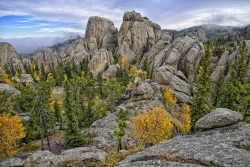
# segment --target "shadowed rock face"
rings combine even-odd
[[[169,39],[171,38],[166,38],[164,42],[163,38],[160,45],[160,43],[156,43],[150,50],[146,55],[146,58],[151,60],[151,64],[150,67],[151,69],[155,69],[159,67],[168,65],[173,67],[176,71],[182,71],[188,79],[190,82],[193,78],[195,69],[197,68],[201,59],[201,58],[204,54],[204,47],[202,43],[197,40],[199,39],[188,37],[187,36],[182,38],[177,38],[173,43],[169,44]],[[156,49],[154,48],[160,48],[155,51]]]
[[[149,160],[164,159],[164,157],[172,157],[170,158],[180,157],[183,159],[188,160],[193,159],[205,165],[226,166],[248,166],[250,162],[250,154],[249,150],[250,146],[250,124],[240,122],[232,125],[214,129],[199,132],[194,135],[190,135],[178,136],[164,142],[158,144],[149,148],[144,151],[129,156],[119,163],[122,164],[129,164],[133,166],[132,164],[136,162],[142,161],[145,163],[149,161]]]
[[[52,68],[57,66],[58,64],[58,62],[57,53],[53,51],[49,48],[47,49],[43,52],[39,52],[35,53],[34,57],[33,55],[33,60],[35,64],[37,64],[40,68],[43,63],[43,66],[48,66],[49,69],[53,69]]]
[[[123,18],[123,22],[120,28],[118,36],[118,47],[123,47],[123,51],[119,51],[118,54],[121,57],[127,57],[130,62],[135,59],[136,54],[137,55],[141,55],[143,52],[143,47],[149,45],[147,46],[151,46],[156,43],[159,39],[161,35],[161,28],[158,24],[154,23],[147,18],[146,17],[142,17],[140,13],[137,13],[134,11],[131,12],[127,12],[125,13]],[[130,55],[132,51],[134,54]]]
[[[12,66],[17,69],[17,68],[21,68],[19,69],[23,70],[23,65],[20,59],[19,58],[18,54],[14,47],[10,44],[6,42],[0,42],[0,64],[2,65],[6,64],[10,67]]]
[[[95,16],[93,16],[89,18],[87,25],[85,36],[85,47],[88,52],[92,54],[96,51],[102,48],[112,52],[113,54],[114,52],[116,47],[117,41],[117,33],[118,31],[116,27],[115,29],[114,23],[110,20],[106,18]]]

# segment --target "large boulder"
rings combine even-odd
[[[133,101],[144,100],[148,99],[152,99],[153,97],[154,91],[148,83],[143,83],[142,81],[141,83],[140,78],[136,78],[135,80],[135,83],[133,84],[137,84],[136,86],[131,93]],[[139,80],[139,81],[136,81],[137,80]]]
[[[43,167],[50,167],[51,165],[51,160],[55,159],[56,155],[47,150],[43,151],[37,151],[32,154],[32,155],[27,158],[26,163],[25,161],[26,166],[30,166]]]
[[[167,66],[165,65],[171,66],[177,71],[182,71],[188,79],[190,81],[193,79],[195,70],[198,66],[202,56],[204,55],[204,47],[202,43],[196,38],[192,38],[187,36],[185,37],[175,39],[173,43],[169,44],[168,45],[168,41],[166,41],[166,45],[162,50],[155,52],[154,53],[152,49],[156,50],[155,49],[154,45],[146,56],[146,58],[151,60],[150,70],[151,69],[152,70],[162,66]],[[161,46],[160,49],[162,48]]]
[[[101,143],[101,145],[110,146],[108,145],[113,144],[116,142],[116,138],[113,136],[114,130],[116,130],[118,126],[118,117],[113,113],[108,113],[108,115],[98,120],[93,123],[92,124],[88,130],[89,132],[93,133],[95,137],[92,139],[95,141],[97,141]]]
[[[222,127],[227,125],[234,124],[238,122],[243,120],[243,116],[239,113],[235,111],[229,110],[231,109],[221,108],[217,108],[215,111],[211,112],[198,120],[195,125],[195,128],[200,129],[209,129],[213,128]]]
[[[145,150],[131,155],[127,157],[122,161],[121,160],[120,165],[125,164],[131,164],[130,166],[136,162],[145,161],[168,159],[178,159],[184,162],[188,160],[192,160],[197,162],[203,165],[210,166],[219,166],[223,167],[230,166],[249,166],[250,162],[250,154],[249,150],[250,144],[250,124],[241,122],[239,123],[223,127],[199,132],[193,135],[181,135],[160,143]]]
[[[112,53],[104,49],[100,49],[99,51],[95,53],[93,57],[90,61],[88,65],[89,70],[92,72],[94,77],[95,77],[99,74],[97,73],[103,73],[109,66],[114,64],[114,59]]]
[[[151,21],[146,17],[142,17],[140,13],[137,13],[134,11],[130,12],[127,12],[124,14],[123,21],[118,34],[118,45],[119,49],[122,45],[124,49],[128,50],[128,48],[124,46],[124,43],[126,43],[130,50],[135,53],[132,55],[142,55],[144,46],[149,47],[156,43],[159,39],[161,36],[161,28],[158,24],[154,23]],[[117,52],[120,57],[126,57],[127,57],[130,62],[135,59],[135,56],[131,57],[131,55],[122,54],[122,53],[126,53],[128,51],[121,51],[121,48],[119,52]]]
[[[16,69],[20,68],[19,69],[23,70],[23,65],[19,57],[17,52],[14,47],[10,44],[6,42],[0,42],[0,65],[2,65],[6,64],[10,67],[14,67]]]
[[[21,74],[19,77],[21,83],[26,83],[26,82],[30,83],[34,83],[33,76],[32,78],[31,74]]]
[[[22,167],[24,165],[24,161],[22,159],[18,158],[9,158],[11,159],[7,159],[2,162],[0,162],[0,167]]]
[[[33,57],[33,62],[39,66],[40,68],[43,64],[43,66],[48,66],[49,69],[53,69],[52,68],[57,66],[58,65],[58,61],[57,54],[56,52],[49,48],[44,51],[42,52],[36,52]]]
[[[243,40],[241,39],[250,40],[250,23],[249,25],[239,32],[234,35],[234,40],[239,42]]]
[[[110,65],[112,66],[109,66],[107,70],[102,74],[102,78],[105,79],[109,78],[116,77],[117,67],[114,65]]]
[[[106,18],[95,16],[93,16],[89,18],[86,29],[85,36],[85,47],[88,52],[92,55],[93,54],[98,50],[102,48],[114,53],[116,47],[117,41],[117,33],[118,31],[116,27],[115,29],[114,23],[110,20]]]
[[[5,91],[11,93],[13,93],[13,95],[21,94],[19,93],[21,92],[12,86],[8,84],[6,84],[0,83],[0,91]]]
[[[191,86],[188,82],[186,78],[181,71],[176,72],[176,70],[171,66],[161,66],[163,67],[156,68],[154,72],[153,79],[153,81],[161,85],[164,89],[170,88],[174,90],[175,95],[177,98],[179,102],[190,102],[191,90]]]

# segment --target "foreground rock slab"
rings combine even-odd
[[[141,152],[128,156],[127,158],[120,162],[120,165],[125,164],[131,164],[132,167],[134,163],[140,161],[146,161],[159,159],[171,157],[172,158],[179,157],[185,160],[189,160],[192,159],[200,163],[205,165],[224,166],[249,166],[250,162],[250,124],[241,122],[233,125],[223,127],[199,132],[194,135],[190,135],[178,136],[154,146],[147,149]]]
[[[24,163],[24,161],[22,159],[18,158],[10,158],[12,159],[8,159],[0,163],[0,167],[22,167]]]
[[[43,151],[38,151],[29,156],[24,163],[24,167],[36,166],[37,167],[51,167],[64,166],[68,164],[72,164],[72,165],[76,163],[81,165],[85,165],[90,163],[93,162],[105,162],[108,155],[106,152],[95,148],[83,147],[80,147],[68,150],[67,150],[63,152],[59,155],[56,155],[47,150]],[[9,166],[4,166],[7,167]]]

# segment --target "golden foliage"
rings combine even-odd
[[[135,76],[136,75],[137,67],[136,66],[132,66],[129,71],[130,76]]]
[[[51,81],[50,80],[54,79],[53,74],[52,73],[48,73],[47,80],[47,81]]]
[[[68,78],[67,74],[64,74],[64,80],[67,80]]]
[[[9,114],[5,115],[1,114],[0,117],[0,155],[4,157],[10,157],[18,152],[18,141],[26,136],[25,131],[25,129],[21,122],[22,120],[22,118],[17,115],[13,116],[12,116]]]
[[[2,77],[3,81],[7,84],[12,85],[12,86],[17,88],[18,87],[18,83],[12,82],[9,78],[8,74],[6,73],[4,72],[6,71],[2,71]]]
[[[121,60],[124,67],[128,68],[129,67],[129,63],[126,57],[123,57]]]
[[[39,81],[40,79],[35,70],[33,76],[34,80]]]
[[[132,88],[133,84],[132,82],[129,82],[127,85],[128,88]]]
[[[190,106],[185,103],[183,103],[182,106],[182,110],[184,113],[185,124],[184,122],[185,131],[188,132],[186,133],[190,132],[191,126],[191,119]]]
[[[62,107],[63,109],[63,102],[62,101],[53,101],[55,100],[51,101],[50,106],[50,110],[53,112],[55,112],[55,107],[54,109],[55,104],[54,106],[55,102],[57,102],[61,109]]]
[[[173,93],[174,93],[173,89],[170,88],[166,90],[164,94],[164,97],[167,102],[171,104],[176,104],[177,100]]]
[[[19,77],[19,73],[17,72],[15,72],[15,76],[18,77]]]
[[[82,69],[81,74],[81,76],[84,76],[85,73]]]
[[[139,113],[133,120],[132,123],[133,130],[132,132],[132,136],[136,139],[140,141],[140,144],[144,144],[146,142],[152,142],[156,144],[167,139],[171,137],[171,132],[173,128],[173,125],[167,114],[166,110],[162,108],[157,107],[152,110],[148,111],[144,114]]]

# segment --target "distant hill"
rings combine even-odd
[[[164,29],[161,31],[165,32],[169,32],[170,35],[174,34],[175,37],[181,37],[185,35],[191,36],[192,35],[196,36],[199,40],[203,42],[207,40],[214,39],[230,35],[234,35],[242,29],[243,29],[242,27],[224,26],[217,25],[213,24],[202,24],[204,25],[200,25],[187,28],[180,30],[181,31],[170,29]]]

